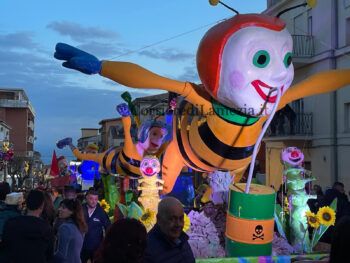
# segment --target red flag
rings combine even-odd
[[[53,176],[58,176],[59,174],[59,170],[58,163],[55,151],[54,149],[53,153],[51,165],[50,171],[50,175]]]

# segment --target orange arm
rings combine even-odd
[[[350,84],[350,69],[342,69],[340,70],[334,70],[322,72],[316,74],[310,77],[305,80],[290,87],[282,98],[279,107],[279,109],[283,108],[286,104],[301,98],[319,94],[331,92],[344,87]]]
[[[84,153],[80,152],[78,148],[73,148],[72,151],[75,157],[80,160],[89,160],[97,162],[99,162],[100,156],[100,154],[98,153]]]
[[[201,91],[192,84],[188,82],[177,81],[163,77],[152,72],[136,64],[127,62],[103,61],[102,66],[101,75],[127,87],[149,89],[159,89],[168,91],[176,93],[182,96],[189,102],[195,105],[207,105],[206,100],[201,93]]]
[[[131,117],[129,116],[125,117],[122,117],[122,121],[124,133],[124,147],[122,148],[126,149],[126,151],[133,149],[134,146],[133,143],[130,131],[131,129]]]

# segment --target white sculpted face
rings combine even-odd
[[[228,107],[233,108],[251,116],[258,116],[269,115],[277,98],[277,91],[270,92],[272,88],[279,88],[283,95],[291,85],[294,75],[294,69],[291,61],[291,57],[293,46],[292,37],[286,29],[279,31],[275,31],[259,27],[248,27],[238,31],[229,38],[223,50],[220,78],[220,83],[217,100]],[[262,109],[266,103],[266,108]]]

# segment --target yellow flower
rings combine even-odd
[[[110,206],[105,199],[101,199],[103,200],[99,201],[100,206],[103,208],[106,213],[109,213],[110,209]]]
[[[309,225],[314,228],[317,229],[320,225],[318,218],[313,212],[309,211],[307,211],[306,214],[307,220]]]
[[[326,226],[330,226],[335,224],[335,211],[331,208],[329,206],[325,206],[320,208],[317,213],[317,217],[320,223]]]
[[[156,213],[153,211],[148,209],[147,208],[141,217],[140,216],[140,221],[143,223],[147,230],[148,231],[152,228],[155,223],[156,219]]]
[[[186,215],[188,214],[184,213],[184,224],[183,231],[186,232],[190,229],[190,224],[191,226],[190,218]]]

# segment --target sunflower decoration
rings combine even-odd
[[[190,219],[187,215],[188,214],[184,213],[184,224],[183,231],[186,232],[190,229],[191,224]]]
[[[99,203],[103,210],[108,214],[110,210],[110,206],[106,200],[105,199],[101,199],[103,200],[99,201]]]
[[[313,212],[309,211],[307,211],[306,214],[307,220],[309,225],[314,228],[317,229],[320,225],[319,219],[318,218]]]
[[[148,231],[154,226],[156,219],[156,213],[153,211],[147,208],[140,218],[140,221],[143,223],[147,230]]]
[[[335,216],[336,218],[335,212],[331,207],[327,206],[323,207],[322,207],[318,210],[317,215],[318,220],[320,223],[321,224],[326,226],[330,226],[335,224]]]

